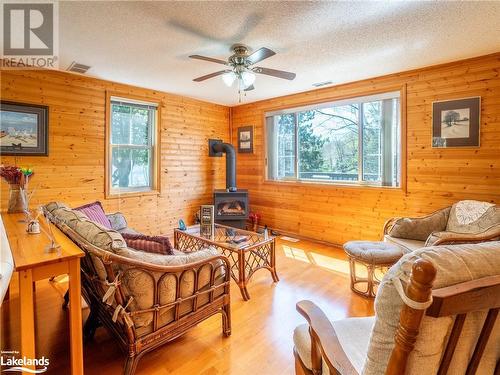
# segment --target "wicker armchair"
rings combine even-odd
[[[460,201],[449,207],[444,208],[422,217],[412,218],[395,217],[386,221],[383,230],[383,237],[384,241],[397,245],[405,252],[410,252],[425,246],[466,243],[478,243],[500,239],[500,206],[485,202],[465,200]]]
[[[119,344],[126,354],[126,361],[123,374],[130,375],[134,373],[138,362],[144,354],[184,334],[190,329],[214,314],[222,313],[222,331],[225,336],[231,335],[230,294],[230,265],[228,259],[209,250],[165,256],[138,252],[123,246],[120,241],[121,236],[115,231],[108,230],[86,219],[76,212],[59,203],[51,203],[45,207],[45,215],[79,246],[84,250],[86,255],[81,262],[82,280],[82,294],[90,309],[90,314],[84,326],[84,339],[90,340],[99,326],[103,325],[116,337]],[[103,237],[107,239],[106,245],[96,246],[96,241],[88,238],[98,238],[102,242]]]

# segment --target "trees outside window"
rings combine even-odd
[[[124,99],[116,98],[111,98],[110,107],[110,154],[109,180],[111,192],[128,192],[154,190],[154,162],[156,142],[156,130],[157,104],[128,102]]]
[[[268,179],[289,179],[332,182],[341,181],[394,186],[398,186],[399,164],[400,145],[398,128],[400,124],[399,105],[399,93],[379,97],[368,97],[324,105],[298,110],[290,110],[286,113],[267,117],[268,151],[267,157],[268,165],[274,165],[274,159],[279,158],[276,169],[268,168]],[[273,147],[273,134],[278,131],[278,147]]]

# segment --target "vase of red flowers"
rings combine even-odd
[[[28,210],[28,196],[27,192],[29,179],[34,173],[31,168],[20,168],[16,166],[0,166],[0,177],[9,184],[9,192],[8,213],[26,213]]]
[[[258,226],[260,218],[261,220],[261,216],[259,213],[255,212],[251,212],[249,215],[249,219],[251,220],[252,224],[252,230],[255,232],[259,231],[258,230]]]

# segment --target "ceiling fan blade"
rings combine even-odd
[[[296,76],[296,74],[294,73],[278,70],[267,68],[260,67],[256,67],[251,70],[256,73],[263,74],[289,80],[293,80]]]
[[[252,65],[276,54],[275,52],[267,48],[263,47],[254,52],[246,58],[246,62],[247,61],[249,65]]]
[[[224,70],[220,71],[209,74],[193,79],[193,81],[198,82],[199,82],[215,77],[231,71],[232,70]]]
[[[243,90],[246,91],[250,91],[255,89],[254,85],[250,85],[250,86]]]
[[[189,58],[201,60],[208,61],[225,65],[228,65],[228,62],[226,61],[214,58],[202,56],[200,55],[190,55]]]

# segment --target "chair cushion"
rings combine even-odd
[[[127,228],[128,224],[125,217],[122,213],[118,212],[111,214],[106,214],[107,217],[110,222],[112,229],[119,231],[120,231]]]
[[[303,324],[296,327],[294,331],[293,336],[294,347],[296,352],[300,358],[305,367],[311,370],[312,369],[311,352],[311,341],[309,331],[309,324]],[[324,360],[322,362],[322,375],[330,375],[329,370]]]
[[[394,337],[399,321],[399,316],[403,303],[393,283],[393,279],[399,276],[404,283],[408,281],[413,263],[420,258],[427,259],[435,265],[437,273],[433,288],[440,288],[497,274],[500,269],[500,242],[488,242],[479,244],[446,245],[422,248],[404,256],[385,275],[379,287],[375,302],[376,319],[371,338],[366,362],[363,371],[363,375],[384,374],[394,343]],[[454,321],[453,317],[435,318],[424,316],[414,350],[410,355],[406,374],[435,374],[440,361],[448,335]],[[448,371],[449,374],[464,374],[468,360],[472,353],[486,315],[486,311],[468,313],[463,330]],[[500,319],[497,319],[476,374],[493,374],[497,360],[500,355]]]
[[[349,255],[372,264],[384,264],[395,263],[404,254],[400,247],[386,242],[376,241],[351,241],[344,244],[344,249]]]
[[[358,373],[361,373],[367,354],[371,331],[372,331],[375,319],[374,317],[364,317],[360,318],[349,318],[331,322],[343,350],[349,360]],[[305,366],[310,370],[312,366],[311,361],[311,344],[308,324],[304,324],[299,326],[295,329],[293,338],[296,350]],[[329,370],[323,361],[322,374],[329,374]]]
[[[67,225],[82,237],[93,245],[106,251],[116,252],[116,249],[126,247],[126,243],[121,234],[98,223],[87,218],[83,212],[71,209],[64,205],[59,203],[51,203],[45,206],[45,207],[54,217],[56,221],[60,221]]]
[[[121,233],[127,244],[127,246],[137,250],[153,253],[168,255],[173,255],[173,249],[171,245],[168,237],[162,236],[150,236],[139,234]]]
[[[401,218],[395,221],[388,234],[392,237],[416,240],[425,241],[432,232],[445,230],[448,220],[450,210],[450,206],[424,217],[412,218]]]
[[[73,209],[80,212],[86,215],[88,219],[100,224],[106,228],[113,229],[110,221],[106,215],[100,201],[96,201]]]
[[[400,247],[405,254],[411,252],[420,248],[424,247],[425,243],[424,241],[407,239],[393,237],[389,235],[385,235],[384,237],[384,241],[395,245]]]
[[[500,223],[500,207],[490,203],[471,200],[464,200],[456,203],[452,206],[446,230],[459,233],[474,233],[481,232],[492,226]]]

